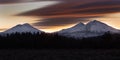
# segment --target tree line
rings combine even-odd
[[[41,33],[28,33],[30,32],[24,33],[19,33],[15,32],[17,33],[7,34],[5,35],[7,36],[0,36],[0,49],[17,49],[21,48],[30,49],[44,49],[42,48],[47,49],[62,49],[60,48],[69,49],[75,49],[73,48],[78,49],[87,48],[94,49],[98,49],[100,48],[107,49],[120,48],[120,34],[112,34],[108,32],[101,36],[92,37],[79,39],[74,38],[70,37],[67,37],[59,35],[56,33],[43,33],[45,32]]]

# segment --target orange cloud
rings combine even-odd
[[[33,10],[18,14],[16,15],[19,16],[36,16],[42,18],[43,18],[43,20],[39,20],[36,24],[35,22],[34,25],[45,27],[46,26],[55,26],[57,23],[57,26],[61,26],[65,25],[64,26],[72,24],[79,22],[83,22],[84,19],[86,22],[89,21],[90,18],[104,17],[107,14],[115,13],[120,12],[120,0],[58,0],[61,1],[65,1],[58,4],[50,6],[45,7],[45,8]],[[75,19],[71,19],[71,18],[75,18]],[[76,21],[77,18],[78,21]],[[62,18],[67,18],[65,19]],[[75,20],[75,22],[73,21]],[[64,23],[65,21],[66,23]],[[67,19],[67,22],[66,21]],[[58,23],[59,22],[61,23]]]

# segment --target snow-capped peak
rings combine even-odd
[[[90,21],[90,22],[86,24],[86,30],[92,32],[109,32],[107,31],[112,32],[118,32],[118,30],[102,22],[95,20],[94,21]]]
[[[7,30],[3,33],[14,33],[19,32],[17,33],[30,32],[32,33],[41,32],[39,33],[43,32],[31,26],[30,24],[26,23],[24,24],[19,24],[15,26],[10,29]]]
[[[70,28],[62,30],[59,32],[57,33],[64,36],[73,37],[79,38],[86,37],[90,37],[102,35],[106,32],[116,33],[120,33],[120,30],[114,28],[102,22],[95,20],[88,22],[86,25],[82,23],[80,23]]]
[[[24,24],[22,25],[24,26],[32,26],[30,24],[26,23]]]
[[[94,20],[89,22],[85,25],[96,25],[97,24],[106,25],[108,25],[104,23],[96,20]]]
[[[81,23],[79,23],[72,27],[78,27],[85,26],[85,24],[80,22]]]
[[[65,32],[70,33],[78,31],[83,31],[85,28],[85,24],[80,22],[81,23],[79,23],[74,26],[70,28],[61,30],[59,33],[67,33]]]

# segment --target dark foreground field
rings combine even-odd
[[[42,49],[40,50],[41,49],[37,50],[33,49],[34,50],[30,49],[9,49],[11,50],[7,49],[9,50],[5,49],[6,50],[2,49],[4,50],[0,50],[0,60],[120,60],[120,49],[95,49],[97,50],[91,49]]]

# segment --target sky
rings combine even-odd
[[[117,29],[120,29],[120,0],[0,0],[0,31],[4,31],[18,24],[21,24],[28,23],[37,28],[43,31],[48,32],[55,32],[64,29],[69,28],[80,22],[86,23],[93,20],[97,20],[105,23]]]

